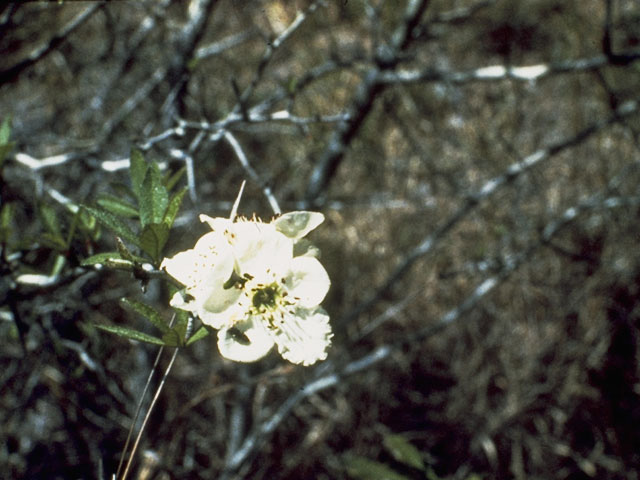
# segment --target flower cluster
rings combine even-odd
[[[325,359],[332,335],[327,313],[319,306],[329,290],[330,281],[326,271],[316,257],[317,250],[303,237],[323,222],[324,217],[321,213],[297,211],[285,214],[268,223],[257,220],[216,218],[200,215],[201,221],[208,223],[213,230],[200,238],[193,249],[187,250],[163,261],[161,267],[186,287],[172,298],[171,305],[194,313],[206,324],[218,330],[218,347],[222,355],[235,361],[250,362],[263,358],[276,343],[281,356],[293,363],[307,365]]]

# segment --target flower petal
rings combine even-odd
[[[281,355],[290,362],[307,366],[312,364],[319,360],[324,360],[327,355],[326,349],[331,345],[332,334],[328,316],[322,308],[308,309],[299,308],[282,323],[277,330],[272,331],[276,344]]]
[[[286,271],[293,256],[293,242],[275,229],[274,225],[254,222],[241,222],[234,224],[233,230],[235,237],[231,243],[240,273],[249,273],[255,277],[260,276],[269,271],[274,273]]]
[[[278,231],[282,232],[286,236],[296,240],[301,238],[321,224],[324,220],[324,215],[318,212],[300,211],[295,211],[293,212],[289,212],[277,218],[272,222]]]
[[[218,333],[218,347],[222,356],[231,360],[242,362],[252,362],[258,360],[266,355],[275,343],[259,319],[251,318],[237,323],[233,327],[221,329]]]
[[[303,256],[294,258],[291,263],[291,270],[285,279],[288,292],[290,295],[299,300],[299,305],[303,307],[310,308],[314,307],[320,304],[325,297],[329,289],[331,283],[328,274],[320,262],[316,259],[312,257]]]

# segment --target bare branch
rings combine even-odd
[[[250,164],[246,156],[239,143],[230,131],[225,131],[224,136],[225,140],[230,144],[242,166],[250,177],[262,190],[272,209],[276,215],[280,214],[281,210],[276,199],[275,198],[271,189],[266,183],[262,181],[257,173]]]
[[[4,70],[0,71],[0,84],[7,82],[15,78],[21,72],[37,62],[49,54],[65,41],[70,34],[92,16],[97,10],[103,6],[103,3],[96,2],[86,8],[69,22],[47,42],[34,49],[24,59]]]

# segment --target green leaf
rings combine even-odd
[[[148,170],[143,182],[139,200],[140,212],[140,219],[143,227],[150,224],[161,223],[164,217],[169,202],[167,190],[163,184],[159,169],[156,164],[151,164]]]
[[[180,341],[180,345],[185,345],[185,341],[190,322],[190,316],[189,312],[179,309],[175,309],[176,320],[175,325],[172,329],[178,334]]]
[[[138,217],[138,211],[136,207],[116,196],[105,194],[101,194],[97,200],[97,204],[106,210],[116,215],[124,217],[133,218]]]
[[[181,339],[180,334],[174,330],[170,330],[164,334],[163,333],[162,339],[165,345],[172,347],[177,347],[182,346],[183,343]]]
[[[185,187],[173,195],[170,201],[164,217],[163,222],[168,228],[171,228],[175,220],[177,214],[181,205],[183,198],[188,189],[189,188]]]
[[[96,324],[95,326],[100,329],[117,335],[122,337],[131,339],[147,343],[164,346],[164,342],[159,338],[128,328],[124,327],[114,326],[100,325]]]
[[[122,302],[136,312],[148,320],[157,328],[162,332],[166,334],[170,329],[167,323],[157,311],[150,306],[133,299],[123,298]]]
[[[11,130],[11,120],[9,117],[5,118],[0,127],[0,145],[3,145],[9,143]]]
[[[83,210],[84,209],[97,219],[101,224],[110,229],[117,235],[135,245],[140,246],[140,243],[134,234],[126,224],[109,212],[102,210],[82,205]]]
[[[10,237],[11,231],[11,223],[13,218],[14,210],[14,203],[5,203],[0,210],[0,243],[6,243]]]
[[[210,332],[209,329],[204,326],[202,326],[187,340],[186,345],[190,345],[203,338],[204,338],[209,335]]]
[[[105,252],[88,257],[81,262],[81,266],[90,266],[100,264],[110,267],[115,268],[129,270],[133,270],[135,265],[132,261],[122,258],[119,252]]]
[[[163,179],[163,183],[168,191],[171,191],[177,183],[182,177],[186,171],[186,167],[182,167],[174,173],[168,172]]]
[[[140,151],[136,149],[132,149],[130,156],[130,176],[132,185],[132,189],[136,197],[140,198],[143,184],[147,171],[149,167]]]
[[[40,215],[43,222],[52,239],[57,243],[64,245],[64,239],[62,235],[59,220],[59,216],[57,212],[50,206],[46,204],[42,204],[39,208]]]
[[[162,250],[168,238],[169,228],[165,225],[161,223],[154,223],[144,227],[142,234],[140,235],[139,244],[143,251],[150,255],[154,262],[157,262],[161,255]]]
[[[0,166],[1,166],[5,158],[14,146],[15,144],[14,142],[10,142],[11,124],[10,118],[5,118],[0,127]]]
[[[404,464],[417,469],[424,470],[425,468],[420,451],[401,435],[393,434],[384,436],[383,443],[388,452],[394,457],[394,459]]]
[[[355,479],[370,480],[410,480],[409,478],[395,471],[386,465],[360,456],[346,454],[343,457],[348,474]]]

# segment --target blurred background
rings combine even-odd
[[[3,478],[111,478],[157,349],[97,331],[94,323],[145,328],[143,321],[118,303],[122,296],[136,297],[169,313],[167,291],[158,279],[144,284],[127,272],[79,267],[82,258],[116,248],[109,231],[72,234],[66,203],[88,203],[128,182],[128,154],[134,146],[168,173],[185,167],[188,192],[166,248],[167,256],[191,246],[206,230],[197,215],[227,216],[242,180],[248,180],[239,213],[271,218],[274,198],[283,211],[306,209],[324,212],[327,221],[311,235],[333,282],[325,303],[336,336],[327,360],[311,367],[293,366],[275,353],[246,366],[221,359],[212,336],[180,352],[146,429],[130,478],[313,479],[385,478],[474,479],[637,479],[640,466],[640,248],[640,115],[640,4],[633,0],[290,0],[146,0],[135,2],[15,2],[0,7],[0,117],[11,118],[13,147],[0,168],[0,201],[3,214],[0,271],[0,460]],[[36,284],[16,281],[23,274],[43,275],[52,281]],[[56,228],[70,242],[56,241]]]

